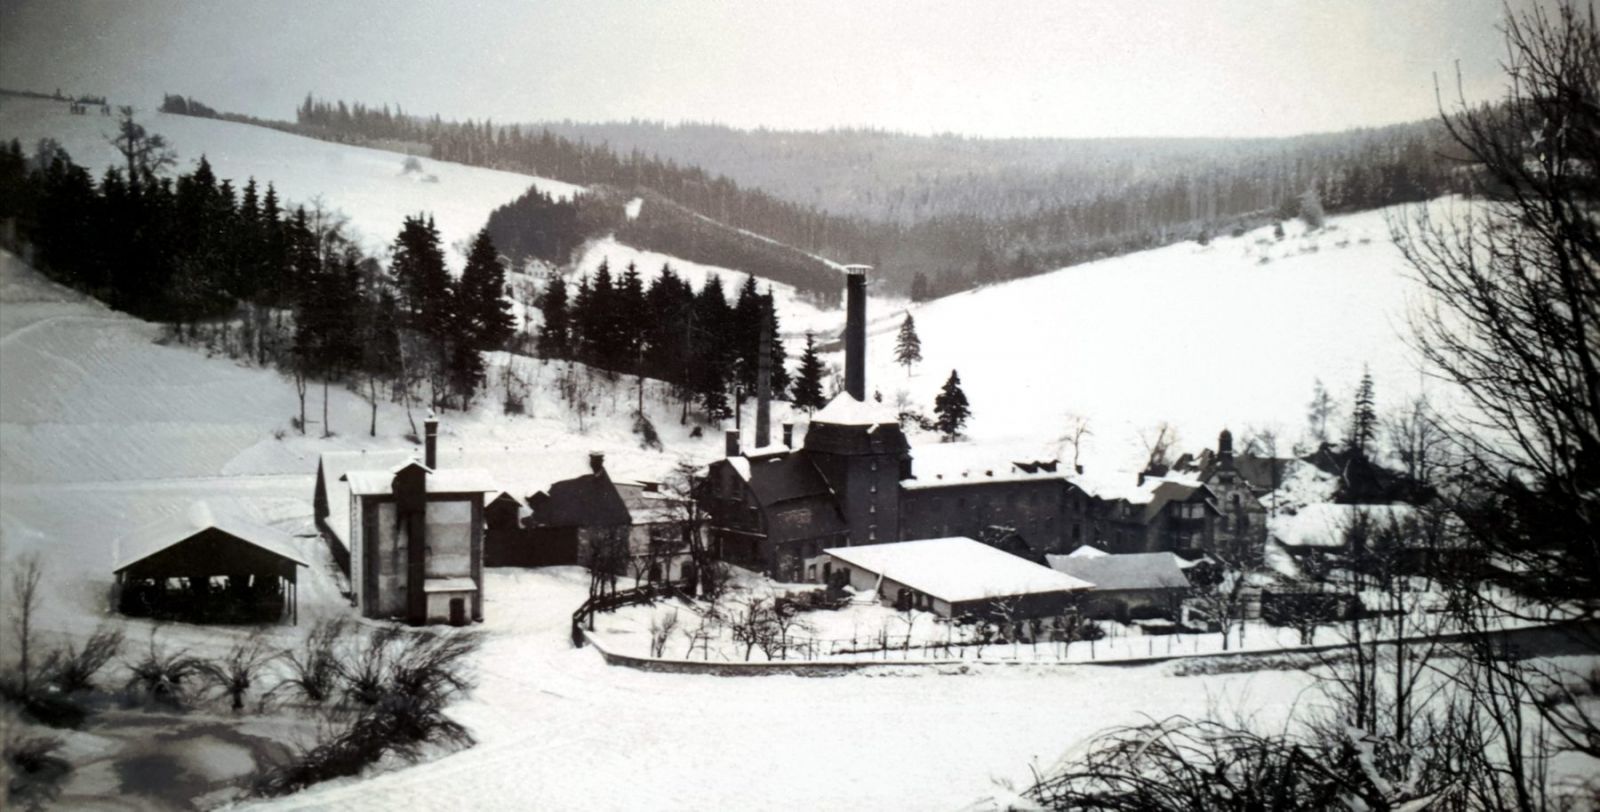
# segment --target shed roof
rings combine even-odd
[[[557,527],[583,527],[632,525],[632,516],[617,489],[606,474],[592,473],[553,483],[549,492],[549,511],[548,524]]]
[[[945,538],[825,549],[834,559],[893,580],[924,593],[949,602],[969,601],[1032,594],[1087,590],[1093,585],[1080,579],[996,549],[966,537]]]
[[[1177,557],[1169,552],[1112,555],[1046,555],[1050,565],[1055,570],[1093,583],[1095,591],[1178,589],[1189,587],[1189,583],[1180,566]]]
[[[300,566],[308,566],[296,550],[293,537],[279,530],[250,522],[228,513],[214,511],[205,501],[197,501],[185,511],[151,523],[133,531],[114,542],[114,572],[120,572],[139,562],[208,530],[215,529]]]

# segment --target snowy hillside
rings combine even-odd
[[[321,389],[313,386],[308,396],[309,436],[301,437],[289,425],[299,408],[293,384],[276,372],[204,355],[198,348],[161,344],[162,328],[121,314],[42,278],[12,255],[0,252],[0,439],[0,528],[6,557],[49,550],[49,578],[62,584],[71,600],[51,606],[62,613],[49,622],[75,626],[90,622],[103,608],[113,539],[133,527],[184,510],[197,498],[292,532],[310,532],[312,485],[318,456],[323,450],[408,448],[410,424],[400,405],[380,403],[377,437],[368,437],[369,404],[351,392],[335,386],[330,392],[329,422],[335,437],[321,438]],[[486,467],[505,488],[524,495],[586,470],[589,451],[603,452],[616,479],[664,478],[682,456],[704,463],[721,453],[722,441],[715,430],[698,439],[678,422],[678,410],[659,388],[646,387],[646,407],[666,450],[642,451],[630,423],[636,395],[631,378],[613,382],[575,370],[591,413],[581,420],[557,393],[567,365],[501,355],[492,359],[491,387],[470,414],[445,413],[439,454],[443,465]],[[508,363],[529,389],[525,415],[501,415],[502,373]],[[305,538],[308,556],[320,553],[319,542]],[[320,597],[338,600],[330,586]]]
[[[204,154],[218,177],[232,180],[237,191],[253,176],[263,188],[270,180],[285,203],[309,205],[320,196],[325,205],[346,214],[363,247],[370,253],[382,252],[399,232],[404,216],[427,212],[433,215],[452,264],[459,268],[465,253],[456,249],[484,226],[491,210],[523,194],[531,184],[560,199],[582,188],[554,180],[421,158],[421,171],[405,171],[405,156],[393,152],[331,143],[246,124],[140,110],[136,118],[151,132],[164,136],[178,155],[178,169],[188,171]],[[97,178],[106,167],[123,165],[123,159],[109,139],[116,129],[116,116],[70,114],[65,104],[48,100],[0,95],[0,140],[18,139],[29,154],[40,139],[53,138]]]
[[[1092,263],[911,306],[926,358],[910,376],[893,361],[899,314],[873,300],[868,383],[891,403],[902,390],[926,413],[952,369],[958,370],[974,414],[969,433],[976,440],[1048,444],[1063,435],[1069,414],[1089,418],[1084,458],[1089,465],[1131,467],[1143,461],[1140,433],[1166,420],[1180,431],[1180,448],[1210,447],[1224,426],[1240,436],[1253,427],[1277,426],[1282,451],[1300,439],[1314,379],[1320,377],[1335,397],[1347,402],[1367,362],[1375,380],[1379,409],[1399,407],[1425,384],[1405,342],[1407,305],[1417,294],[1389,237],[1383,210],[1331,218],[1326,229],[1308,235],[1297,221],[1278,242],[1269,227],[1202,246],[1191,242]]]

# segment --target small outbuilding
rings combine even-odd
[[[1082,608],[1085,615],[1094,618],[1111,618],[1127,622],[1132,611],[1143,608],[1153,608],[1165,613],[1176,613],[1190,585],[1179,558],[1171,552],[1110,555],[1086,545],[1068,555],[1047,555],[1052,569],[1094,584],[1087,594]]]
[[[289,534],[214,511],[204,502],[196,502],[188,511],[138,529],[116,542],[112,606],[124,615],[205,623],[250,623],[297,622],[298,569],[307,565]]]
[[[965,537],[945,538],[825,549],[824,554],[824,577],[830,583],[841,581],[859,592],[874,592],[888,604],[926,610],[946,618],[965,615],[988,616],[1004,613],[1016,618],[1049,617],[1062,613],[1078,595],[1094,585]]]

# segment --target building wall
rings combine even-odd
[[[1088,502],[1078,489],[1058,478],[1016,482],[987,482],[901,489],[900,541],[957,536],[979,538],[985,529],[997,525],[1011,528],[1038,552],[1067,552],[1084,542]]]
[[[382,497],[352,497],[352,517],[361,517],[352,523],[352,558],[357,605],[363,616],[375,618],[406,618],[410,585],[407,572],[408,540],[398,525],[396,502]],[[482,620],[482,550],[483,536],[481,497],[476,501],[459,495],[454,498],[428,496],[424,519],[428,539],[424,562],[427,578],[463,577],[472,579],[479,588],[470,601],[469,612],[474,620]]]

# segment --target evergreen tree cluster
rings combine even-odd
[[[748,397],[755,394],[760,365],[761,330],[768,330],[770,383],[774,398],[784,399],[791,383],[772,293],[760,291],[753,277],[747,277],[731,305],[720,278],[712,274],[698,290],[667,265],[646,285],[636,267],[630,265],[618,276],[605,261],[591,275],[585,274],[572,286],[557,271],[549,275],[541,300],[542,322],[535,346],[543,357],[577,360],[609,371],[652,377],[672,383],[685,402],[696,401],[709,419],[719,420],[731,414],[730,394],[734,389]]]
[[[518,261],[534,258],[558,265],[566,264],[574,251],[590,236],[611,226],[622,219],[622,209],[595,197],[574,194],[569,200],[560,200],[531,186],[522,196],[497,208],[490,214],[487,229],[494,242],[506,256]]]
[[[450,277],[432,220],[408,218],[396,240],[393,265],[388,273],[344,235],[340,219],[319,208],[284,210],[271,183],[263,190],[252,177],[239,192],[229,180],[219,180],[203,155],[193,171],[168,178],[157,174],[158,163],[134,161],[132,173],[111,167],[98,183],[59,146],[46,140],[30,158],[16,140],[0,147],[0,219],[15,218],[20,239],[33,247],[33,263],[49,277],[141,318],[173,324],[179,339],[191,337],[203,321],[238,330],[240,354],[291,371],[302,388],[307,379],[342,381],[365,376],[375,400],[377,379],[409,387],[412,379],[432,378],[435,406],[452,394],[467,403],[484,378],[481,352],[502,348],[514,331],[500,258],[486,231],[478,233],[459,281]]]

